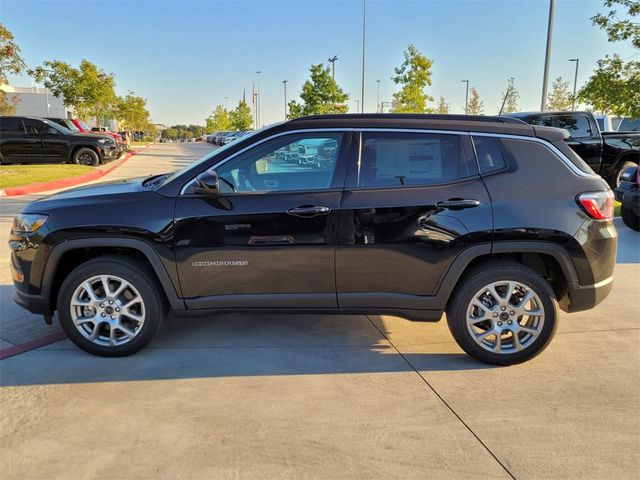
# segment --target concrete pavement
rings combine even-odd
[[[66,340],[0,362],[0,470],[4,478],[377,478],[555,478],[569,479],[636,478],[640,470],[640,331],[637,309],[640,280],[640,235],[617,223],[621,239],[613,293],[593,311],[561,316],[557,337],[543,354],[528,363],[511,367],[492,367],[470,360],[454,343],[443,320],[438,324],[412,322],[388,316],[221,315],[186,319],[170,318],[151,346],[133,357],[114,359],[97,358],[81,352]],[[152,147],[153,161],[169,161],[165,151],[190,152],[196,147],[172,144]],[[24,323],[8,322],[16,327],[2,339],[17,339],[30,321],[21,311]],[[149,168],[146,163],[127,163],[130,167]],[[144,162],[146,153],[129,161]]]

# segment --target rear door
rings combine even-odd
[[[490,199],[483,182],[479,176],[469,135],[464,134],[411,131],[362,131],[359,146],[351,163],[340,211],[336,260],[336,278],[339,306],[355,308],[387,308],[430,309],[430,296],[435,295],[447,271],[456,257],[469,246],[485,243],[488,251],[491,241],[492,219]]]
[[[0,116],[0,155],[2,163],[13,163],[27,161],[29,149],[28,147],[29,143],[26,139],[26,135],[22,119],[18,117],[4,117]]]

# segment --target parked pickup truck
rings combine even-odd
[[[550,126],[564,129],[568,131],[570,135],[566,142],[592,169],[606,180],[614,188],[619,185],[622,172],[626,169],[640,164],[640,132],[601,132],[594,115],[589,112],[577,111],[573,112],[534,112],[512,113],[508,115],[533,125]]]

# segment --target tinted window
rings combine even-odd
[[[342,141],[342,134],[336,133],[326,134],[301,134],[278,137],[241,154],[216,168],[216,172],[221,180],[219,189],[223,192],[241,192],[299,190],[313,190],[330,188]]]
[[[431,185],[455,180],[469,175],[465,159],[460,136],[456,135],[409,133],[364,133],[359,171],[358,186],[365,187],[386,187],[406,185]]]
[[[500,138],[488,137],[474,136],[473,139],[480,171],[482,174],[486,174],[504,169],[507,165],[505,160],[506,156]]]
[[[40,120],[30,119],[25,119],[23,120],[26,132],[29,134],[41,135],[46,133],[50,127]]]
[[[0,117],[0,132],[5,135],[13,135],[24,134],[24,130],[22,124],[22,120],[17,118]]]
[[[640,119],[633,119],[627,118],[625,117],[620,123],[618,129],[616,130],[621,131],[640,131]]]
[[[545,126],[553,127],[553,121],[551,117],[547,116],[543,116],[536,118],[532,121],[530,123],[534,125]]]
[[[589,121],[587,117],[583,115],[564,115],[556,117],[556,119],[558,128],[562,128],[568,130],[572,138],[584,138],[591,137],[592,133]]]

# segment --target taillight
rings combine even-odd
[[[609,220],[613,218],[614,210],[614,198],[612,190],[606,190],[608,191],[592,192],[580,194],[577,198],[579,204],[590,217],[597,220]]]

